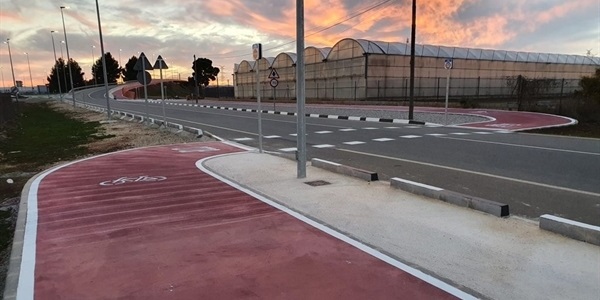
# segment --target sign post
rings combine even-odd
[[[445,96],[445,124],[447,127],[448,123],[448,108],[449,90],[450,78],[451,70],[453,67],[453,60],[450,58],[447,59],[445,59],[444,66],[444,67],[447,71],[446,91]]]
[[[276,110],[275,105],[275,89],[278,85],[278,82],[279,76],[275,68],[272,68],[270,73],[268,77],[270,80],[269,84],[273,89],[273,95],[272,93],[273,101],[273,108],[274,112]]]
[[[166,128],[167,124],[166,122],[165,103],[164,91],[163,80],[163,74],[162,70],[164,69],[168,69],[168,66],[164,60],[161,55],[159,55],[153,67],[160,70],[160,77],[161,83],[160,81],[161,91],[162,106],[163,114],[163,124]]]
[[[260,69],[259,63],[262,56],[262,46],[259,42],[258,44],[253,44],[252,47],[253,53],[253,57],[255,60],[256,76],[257,86],[256,91],[257,89],[257,102],[258,124],[259,146],[259,152],[263,154],[262,137],[262,121],[261,116],[262,112],[261,101],[260,86],[259,67]]]
[[[140,71],[137,77],[139,82],[143,85],[144,89],[145,102],[146,110],[144,123],[149,119],[149,112],[147,92],[147,84],[151,82],[151,75],[145,70],[152,70],[153,68],[143,52],[142,52],[139,57],[134,68],[134,70]]]

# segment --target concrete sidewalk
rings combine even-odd
[[[539,229],[537,222],[514,217],[498,218],[473,210],[456,206],[393,189],[385,182],[368,182],[308,166],[306,179],[296,179],[296,162],[271,155],[246,152],[222,156],[205,161],[204,166],[216,174],[279,203],[316,221],[341,232],[411,266],[451,284],[476,296],[495,299],[600,299],[600,247],[577,241]],[[317,180],[327,181],[332,184],[314,187],[304,183]]]

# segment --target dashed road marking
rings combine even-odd
[[[331,148],[335,147],[334,145],[326,144],[323,144],[319,145],[315,145],[312,147],[321,149],[324,148]]]
[[[431,133],[433,134],[427,134],[425,135],[437,137],[445,136],[448,134],[435,133]]]
[[[406,126],[403,128],[415,129],[422,128],[422,126]]]
[[[373,141],[382,142],[392,141],[396,139],[388,138],[376,138],[378,139],[373,139]]]
[[[297,150],[297,148],[296,147],[292,147],[290,148],[285,148],[279,149],[279,151],[286,152],[292,152]]]
[[[379,128],[374,127],[364,127],[361,129],[368,130],[375,130]]]
[[[401,138],[410,139],[419,138],[422,136],[416,135],[405,135],[404,136],[400,136]]]
[[[268,136],[264,136],[264,138],[268,139],[281,138],[281,136],[275,135],[270,135]]]
[[[389,127],[385,127],[383,128],[390,129],[398,129],[401,127],[395,127],[391,126]]]
[[[245,137],[243,138],[239,138],[233,139],[236,141],[249,141],[254,139],[246,137]]]
[[[472,133],[459,132],[455,132],[457,133],[449,133],[452,135],[469,135]]]
[[[328,134],[333,132],[331,131],[317,131],[314,133],[319,134]]]
[[[339,129],[339,131],[346,132],[352,131],[356,131],[356,129],[350,128],[346,128],[342,129]]]
[[[365,142],[359,141],[352,141],[348,142],[344,142],[344,144],[350,145],[354,145],[365,144]]]
[[[493,132],[473,132],[473,134],[488,135],[493,134]]]

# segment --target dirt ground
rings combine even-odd
[[[207,141],[215,140],[206,136],[199,138],[194,134],[186,132],[176,134],[172,131],[161,128],[153,128],[137,122],[132,122],[121,120],[117,118],[107,123],[107,115],[91,111],[81,108],[74,108],[71,105],[55,101],[51,102],[53,108],[59,111],[67,112],[76,118],[86,121],[97,121],[102,123],[100,132],[97,134],[104,136],[108,135],[111,136],[96,140],[87,144],[88,153],[93,153],[87,156],[121,150],[147,146],[185,143]],[[14,226],[18,212],[20,197],[6,199],[3,196],[0,200],[0,213],[7,214],[1,216],[14,225],[9,227],[10,230],[14,230]],[[6,274],[10,257],[11,247],[9,247],[0,253],[0,299],[4,290],[4,275]],[[21,178],[25,181],[34,176],[36,173],[26,172],[17,172],[9,175],[13,178]],[[66,161],[58,161],[40,169],[45,170],[54,166],[66,163]],[[46,99],[31,99],[30,102],[43,101],[49,101]]]

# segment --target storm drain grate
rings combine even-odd
[[[303,182],[306,184],[314,187],[318,186],[322,186],[331,184],[331,183],[326,181],[320,180],[315,180],[317,181],[313,181]]]

